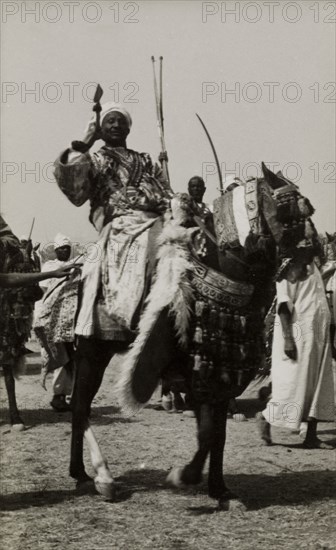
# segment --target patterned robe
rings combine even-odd
[[[89,200],[91,205],[90,220],[99,232],[99,238],[84,265],[82,279],[83,286],[82,299],[76,327],[76,334],[86,337],[94,336],[105,340],[128,340],[132,338],[135,317],[144,294],[150,242],[150,231],[159,217],[168,207],[172,192],[159,167],[153,163],[149,155],[120,147],[114,148],[106,146],[93,154],[82,154],[67,150],[55,162],[55,177],[60,188],[74,205],[80,206]]]
[[[40,284],[45,290],[44,298],[37,305],[35,313],[34,330],[41,347],[42,367],[47,372],[61,367],[67,363],[70,358],[67,351],[66,343],[73,343],[75,338],[74,329],[75,316],[78,304],[79,275],[70,277],[67,281],[51,278]],[[52,271],[66,266],[69,262],[56,260],[47,261],[43,266],[42,272]]]

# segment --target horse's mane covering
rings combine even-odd
[[[159,381],[162,365],[156,365],[152,368],[146,369],[146,379],[142,383],[148,388],[148,392],[141,402],[135,396],[134,380],[137,379],[140,385],[145,376],[136,377],[135,373],[138,359],[142,353],[152,333],[162,311],[168,308],[174,322],[176,334],[180,345],[185,346],[187,342],[189,323],[193,298],[193,292],[188,279],[188,273],[192,267],[189,258],[188,244],[195,229],[187,229],[177,225],[167,219],[158,243],[159,247],[156,277],[146,302],[146,307],[142,315],[138,328],[139,332],[138,336],[124,357],[121,375],[116,387],[116,393],[119,400],[126,413],[133,414],[143,407],[150,398]],[[165,335],[158,333],[159,345],[164,346],[163,340]],[[148,356],[148,365],[152,359]],[[138,388],[140,394],[144,388]]]
[[[275,176],[278,180],[278,186],[275,190],[263,179],[251,179],[221,196],[214,201],[214,223],[219,250],[224,250],[229,248],[246,247],[248,240],[253,235],[258,239],[268,236],[273,238],[280,247],[280,257],[292,257],[297,247],[316,247],[317,239],[317,233],[313,223],[310,218],[315,211],[309,200],[301,195],[298,187],[287,180],[280,173]]]

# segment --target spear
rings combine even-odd
[[[157,123],[159,136],[161,144],[161,151],[166,154],[166,150],[164,134],[163,119],[162,91],[162,66],[163,56],[160,57],[160,93],[159,93],[156,75],[155,66],[155,59],[153,55],[151,58],[152,62],[154,83],[154,89],[156,105]],[[162,165],[169,184],[170,183],[167,160],[163,160]]]
[[[31,239],[32,234],[34,226],[35,221],[35,217],[33,217],[32,223],[28,239],[29,242]]]
[[[160,56],[160,115],[161,121],[162,131],[164,134],[164,126],[163,107],[163,58],[164,57]]]
[[[205,125],[200,116],[196,113],[196,115],[200,122],[207,136],[211,146],[214,156],[218,172],[220,188],[220,192],[223,196],[224,192],[223,181],[222,174],[219,161],[213,142],[207,129]]]

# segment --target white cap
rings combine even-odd
[[[61,233],[59,233],[55,236],[54,241],[54,248],[55,250],[58,248],[65,246],[71,246],[71,242],[69,238]]]
[[[102,108],[100,115],[100,124],[102,125],[104,119],[109,113],[114,111],[118,112],[124,116],[127,122],[128,128],[130,129],[132,125],[132,119],[130,113],[120,104],[113,102],[107,102],[101,106]],[[96,113],[94,113],[90,120],[86,129],[86,132],[90,128],[92,124],[96,122]]]

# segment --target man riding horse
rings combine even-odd
[[[89,125],[83,142],[92,145],[96,140],[103,139],[106,144],[96,153],[91,154],[82,147],[82,152],[67,148],[55,162],[55,175],[60,188],[74,205],[79,206],[90,200],[90,220],[99,232],[99,239],[94,253],[96,257],[88,259],[84,266],[82,296],[76,327],[78,339],[76,367],[77,372],[72,403],[73,413],[73,429],[71,475],[79,480],[86,479],[82,455],[82,442],[91,403],[101,383],[105,369],[113,354],[123,349],[133,341],[142,303],[147,291],[154,265],[156,237],[162,225],[161,215],[166,211],[173,193],[162,171],[146,153],[139,153],[127,148],[126,140],[132,125],[131,115],[120,105],[109,103],[102,107],[100,129],[93,120]]]
[[[101,128],[94,120],[90,123],[83,142],[72,142],[72,147],[65,150],[55,162],[55,174],[58,185],[74,205],[80,206],[89,200],[91,206],[90,219],[100,234],[94,254],[83,266],[82,296],[75,329],[78,339],[75,382],[72,404],[73,415],[70,475],[80,482],[89,480],[83,464],[83,435],[87,438],[96,475],[95,482],[98,491],[110,498],[115,497],[115,485],[89,424],[90,407],[111,357],[131,345],[124,357],[118,391],[122,404],[133,411],[147,403],[160,378],[172,365],[181,364],[181,372],[192,390],[198,427],[199,449],[190,464],[169,476],[174,485],[200,483],[205,460],[210,452],[209,495],[224,503],[232,496],[223,479],[223,456],[227,411],[230,398],[239,395],[254,376],[263,354],[263,319],[272,298],[272,280],[275,273],[277,251],[290,257],[300,240],[308,243],[313,227],[308,219],[314,210],[300,194],[298,188],[280,174],[274,174],[263,165],[264,177],[240,185],[216,200],[214,207],[214,227],[209,231],[193,212],[192,203],[187,195],[174,196],[162,172],[145,153],[138,153],[127,148],[126,141],[132,122],[129,113],[120,106],[107,103],[101,111]],[[208,265],[198,257],[193,236],[198,230],[195,220],[210,242],[216,243],[217,254],[208,255]],[[100,138],[106,143],[97,153],[90,154],[89,149]]]

